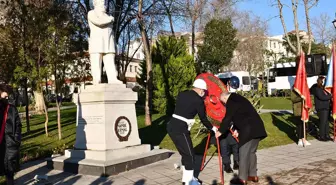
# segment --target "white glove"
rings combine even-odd
[[[213,126],[211,130],[215,133],[218,131],[218,128]]]
[[[238,131],[236,129],[233,133],[233,136],[238,137],[239,135]]]

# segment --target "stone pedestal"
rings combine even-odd
[[[88,170],[80,170],[85,174],[100,175],[112,175],[115,173],[108,173],[107,168],[111,169],[114,165],[118,165],[120,173],[123,169],[127,170],[132,166],[136,167],[167,158],[169,157],[168,151],[164,150],[159,150],[151,151],[150,145],[141,145],[141,141],[139,137],[135,105],[137,98],[137,93],[128,88],[123,84],[101,84],[89,86],[79,94],[77,106],[77,117],[76,140],[74,149],[65,151],[65,156],[54,158],[49,160],[48,165],[51,168],[77,173],[79,173],[79,170],[74,170],[74,165],[83,169],[85,165]],[[67,170],[65,165],[59,163],[73,163]],[[128,162],[133,160],[137,161],[137,165],[132,165]],[[143,162],[141,162],[141,156],[145,156]],[[92,168],[99,171],[93,172]],[[151,156],[153,156],[153,160],[150,160]],[[117,162],[122,160],[121,164]]]

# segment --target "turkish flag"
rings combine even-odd
[[[333,84],[332,95],[335,96],[336,92],[336,55],[335,46],[333,46],[332,50],[332,54],[333,70]],[[336,120],[336,101],[333,97],[332,105],[333,104],[332,112],[334,120]]]
[[[304,53],[301,53],[296,76],[294,84],[294,90],[300,95],[303,100],[302,112],[301,119],[302,121],[307,122],[309,118],[309,109],[312,108],[312,104],[310,94],[309,88],[308,88],[306,72],[305,65],[305,58]]]

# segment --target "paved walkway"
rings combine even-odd
[[[291,114],[294,112],[291,110],[283,110],[269,109],[262,109],[261,108],[260,113],[274,113],[272,112],[287,114]]]
[[[262,176],[260,184],[264,185],[269,184],[270,178],[278,184],[305,184],[309,185],[330,184],[336,184],[336,161],[331,159],[336,159],[336,143],[330,142],[320,142],[313,139],[312,145],[305,148],[299,147],[295,143],[288,145],[275,147],[258,151],[258,172],[260,177]],[[17,174],[16,179],[20,185],[32,184],[35,175],[48,175],[50,184],[81,185],[94,185],[98,184],[111,185],[176,185],[180,185],[181,171],[174,168],[174,164],[180,162],[180,156],[174,153],[171,158],[143,167],[126,172],[113,177],[105,178],[82,175],[75,175],[58,171],[46,169],[46,161],[37,161],[25,164],[22,171]],[[209,155],[210,160],[207,164],[204,170],[200,173],[199,178],[206,184],[216,184],[216,182],[220,182],[219,175],[218,159],[215,155],[211,160]],[[225,174],[225,184],[229,184],[229,180],[234,176],[231,174]],[[197,157],[198,164],[202,157]]]
[[[257,184],[262,185],[268,185],[272,184],[285,185],[332,185],[336,184],[336,160],[328,159],[326,160],[313,162],[308,164],[302,165],[300,167],[290,170],[284,171],[274,174],[270,176],[266,176]]]

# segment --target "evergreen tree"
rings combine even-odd
[[[188,89],[196,76],[196,72],[193,57],[187,53],[187,49],[185,40],[181,39],[177,39],[173,37],[160,37],[153,49],[152,55],[154,66],[153,70],[154,76],[154,96],[153,103],[156,110],[161,113],[166,113],[164,114],[169,115],[173,113],[175,104],[176,98],[179,92],[183,91]]]
[[[203,65],[203,70],[210,71],[213,73],[217,73],[220,68],[224,66],[229,64],[233,56],[233,53],[236,48],[238,44],[238,40],[236,38],[237,31],[232,24],[231,19],[213,19],[207,23],[205,27],[204,36],[204,44],[200,47],[199,54],[199,59]]]

